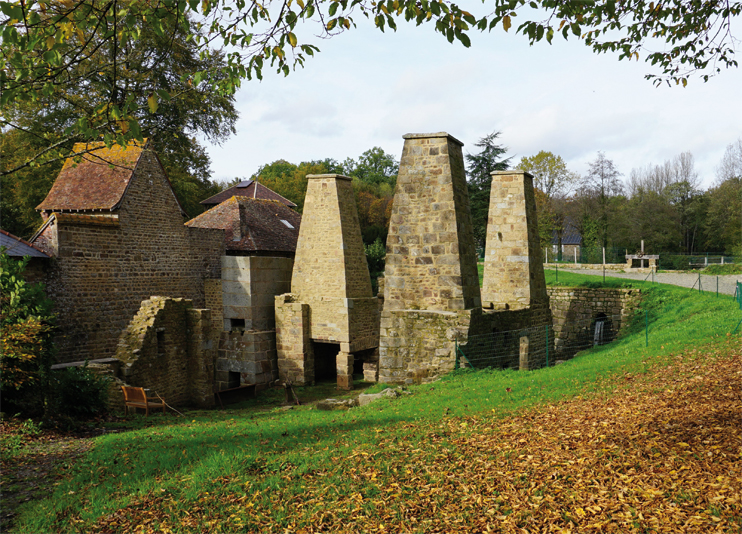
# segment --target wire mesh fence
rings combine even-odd
[[[607,315],[599,313],[594,318],[555,320],[554,325],[541,325],[516,330],[502,331],[470,336],[465,344],[456,344],[457,368],[471,368],[478,369],[489,368],[529,370],[554,365],[557,361],[570,359],[579,352],[612,342],[628,329],[631,318],[625,315]]]

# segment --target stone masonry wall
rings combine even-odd
[[[387,240],[387,253],[385,275],[385,309],[416,309],[449,311],[475,308],[481,306],[476,257],[462,151],[462,143],[446,133],[406,135],[401,159]]]
[[[628,325],[628,320],[641,299],[641,291],[636,289],[581,288],[548,287],[548,289],[553,317],[556,357],[567,358],[574,354],[574,347],[582,346],[583,339],[586,335],[591,339],[592,334],[589,330],[594,324],[595,320],[601,313],[610,319],[610,335],[617,336]]]
[[[482,293],[483,307],[510,310],[544,308],[548,307],[541,249],[539,243],[536,207],[532,175],[522,171],[497,171],[492,174]]]
[[[336,359],[337,382],[340,389],[351,389],[353,384],[354,353],[375,357],[370,351],[378,346],[378,326],[379,322],[378,299],[372,295],[371,283],[361,235],[351,178],[333,174],[309,176],[291,283],[291,293],[276,298],[276,328],[279,374],[282,379],[289,379],[298,384],[313,384],[315,365],[312,341],[340,344]]]
[[[297,296],[292,294],[275,296],[277,353],[279,374],[279,378],[283,381],[290,381],[297,385],[312,385],[314,381],[314,366],[313,349],[311,341],[310,308],[308,304],[297,301]]]
[[[218,390],[222,390],[245,384],[265,385],[277,379],[278,375],[275,329],[267,331],[245,331],[222,332],[219,343],[216,378]],[[239,373],[239,382],[235,384],[233,380],[234,373]]]
[[[406,135],[397,182],[388,237],[379,351],[379,382],[424,382],[453,369],[456,361],[455,341],[465,342],[470,334],[483,328],[475,248],[463,162],[462,143],[446,133]]]
[[[119,333],[124,329],[143,301],[151,295],[161,295],[191,299],[198,308],[205,306],[204,283],[206,279],[218,279],[221,274],[220,258],[223,254],[223,231],[185,227],[178,203],[154,153],[146,149],[141,157],[119,209],[115,223],[102,217],[84,217],[61,214],[39,239],[54,249],[57,257],[47,278],[48,295],[54,300],[59,318],[58,361],[63,362],[114,356]]]
[[[309,175],[307,188],[291,283],[291,292],[311,307],[311,339],[340,343],[351,343],[356,351],[378,346],[378,336],[374,327],[368,326],[378,324],[377,301],[372,292],[370,278],[362,240],[351,179],[340,175]]]
[[[206,408],[214,404],[214,364],[216,357],[216,341],[211,322],[210,310],[194,309],[190,300],[159,297],[152,297],[141,303],[140,309],[120,336],[116,356],[120,362],[120,377],[129,385],[148,388],[151,396],[159,394],[171,405],[194,405]]]
[[[241,319],[245,320],[244,329],[260,331],[273,330],[275,326],[274,296],[290,291],[293,259],[284,257],[248,256],[221,256],[224,331],[232,331],[230,319]]]

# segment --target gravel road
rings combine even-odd
[[[718,290],[720,294],[734,295],[737,281],[742,282],[742,275],[701,275],[701,287],[704,292],[716,292],[718,279]],[[654,279],[656,282],[691,288],[698,289],[698,273],[654,273]],[[652,280],[652,274],[647,278],[648,273],[620,273],[606,270],[606,276],[617,278],[625,278],[635,280],[643,280],[647,279],[648,283]],[[602,269],[586,269],[588,268],[575,269],[563,268],[560,266],[559,271],[565,271],[581,274],[597,275],[602,276]]]

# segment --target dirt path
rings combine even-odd
[[[651,274],[643,273],[621,273],[610,271],[606,271],[606,276],[617,278],[622,278],[641,281],[646,280],[648,283],[652,281],[683,287],[698,289],[699,274],[695,273],[655,273],[653,278]],[[701,289],[705,292],[716,293],[718,280],[718,290],[720,294],[734,295],[737,281],[742,282],[742,275],[705,275],[701,274]],[[601,276],[603,273],[602,269],[589,269],[585,268],[573,269],[559,266],[559,270],[579,274],[585,274]]]
[[[77,457],[89,449],[93,442],[88,438],[79,438],[61,435],[51,432],[43,432],[38,436],[21,435],[23,442],[22,448],[11,458],[5,458],[0,465],[0,532],[7,532],[12,529],[18,507],[24,503],[49,493],[51,487],[62,477]],[[0,432],[6,437],[19,434],[19,422],[3,421],[0,425]]]

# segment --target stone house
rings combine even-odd
[[[157,156],[145,143],[107,149],[102,143],[74,146],[74,152],[91,149],[89,153],[76,160],[68,158],[48,195],[38,208],[45,222],[30,242],[54,258],[46,276],[47,292],[56,304],[60,334],[57,339],[58,361],[69,362],[112,357],[116,354],[120,334],[138,312],[143,301],[153,295],[190,299],[196,308],[204,308],[207,281],[220,279],[224,241],[223,230],[188,227],[184,225],[185,212],[176,197],[166,174]]]
[[[224,231],[225,254],[221,258],[221,280],[209,282],[207,305],[212,311],[212,323],[223,325],[219,341],[219,350],[216,365],[216,380],[219,390],[237,387],[242,384],[264,385],[278,379],[274,301],[275,296],[289,291],[298,235],[302,216],[279,199],[263,200],[242,195],[232,197],[186,223],[186,227],[220,229]],[[263,196],[281,196],[261,186]]]

